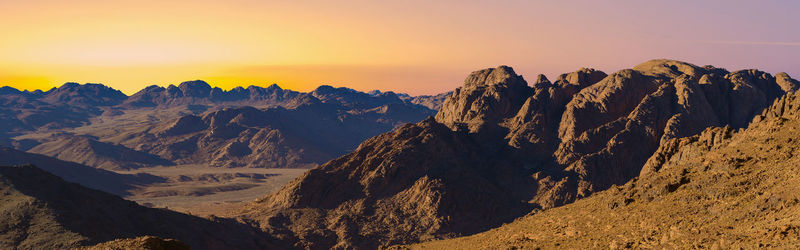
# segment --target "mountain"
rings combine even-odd
[[[120,174],[102,169],[98,169],[72,162],[68,162],[42,155],[24,152],[6,147],[0,147],[0,166],[8,166],[32,164],[39,166],[44,170],[69,182],[78,183],[87,187],[103,191],[117,195],[127,195],[129,191],[138,186],[164,182],[165,179],[157,176],[146,174]]]
[[[249,105],[278,105],[299,95],[299,92],[289,90],[285,90],[274,84],[266,88],[255,86],[250,86],[247,88],[237,87],[228,91],[225,91],[217,87],[212,88],[208,83],[198,80],[180,83],[179,86],[170,85],[166,88],[154,85],[139,91],[128,98],[123,106],[131,108],[144,107],[166,107],[180,105],[206,105],[226,103],[230,104]]]
[[[409,102],[415,104],[423,106],[433,110],[437,110],[440,108],[446,97],[453,93],[451,92],[447,92],[434,95],[429,95],[411,96],[407,94],[403,93],[396,93],[389,91],[383,92],[378,90],[374,90],[366,93],[375,97],[383,95],[395,95],[401,99]]]
[[[508,248],[686,248],[705,247],[721,249],[740,248],[767,248],[790,249],[799,247],[800,190],[798,186],[800,161],[796,156],[800,151],[797,142],[800,138],[800,94],[792,93],[780,98],[770,107],[757,116],[747,129],[735,130],[729,126],[708,128],[698,135],[671,139],[661,145],[657,151],[647,162],[638,177],[627,183],[596,194],[568,205],[539,212],[493,230],[472,236],[410,246],[411,249],[452,249],[480,247],[489,249]]]
[[[165,87],[153,85],[139,91],[129,97],[119,91],[100,84],[87,84],[67,83],[59,87],[46,91],[20,91],[8,86],[0,87],[0,115],[9,130],[0,132],[24,132],[41,128],[54,129],[76,127],[90,123],[89,119],[104,113],[118,114],[126,110],[135,110],[145,108],[191,107],[214,106],[236,107],[241,106],[257,106],[261,107],[282,106],[305,93],[280,88],[274,84],[265,88],[256,86],[238,87],[226,91],[200,80],[195,80]],[[373,108],[381,105],[419,98],[425,99],[425,96],[413,97],[403,94],[403,100],[399,100],[396,94],[389,92],[374,96],[350,89],[343,88],[329,93],[324,91],[336,89],[324,84],[311,93],[327,102],[335,100],[344,105],[356,103],[364,103]],[[416,101],[425,107],[432,107]]]
[[[446,98],[452,94],[452,92],[446,92],[441,94],[433,95],[426,95],[410,97],[404,98],[411,103],[427,107],[434,110],[438,110],[441,108],[442,104]]]
[[[210,218],[206,219],[162,209],[146,208],[113,195],[67,182],[38,168],[30,166],[0,167],[0,198],[3,202],[0,213],[4,215],[0,223],[0,247],[5,248],[60,249],[91,245],[120,238],[130,238],[149,235],[167,238],[173,238],[188,244],[195,249],[252,249],[283,248],[267,235],[251,227],[228,219]]]
[[[507,66],[473,72],[444,102],[435,119],[428,119],[367,140],[353,152],[313,169],[280,190],[250,205],[240,213],[241,218],[259,223],[264,230],[287,233],[285,237],[298,237],[298,245],[315,248],[339,247],[374,248],[383,245],[408,243],[475,233],[509,222],[531,211],[561,206],[616,185],[621,185],[637,177],[645,164],[661,145],[674,139],[693,136],[712,126],[744,127],[775,99],[796,88],[796,81],[773,76],[757,70],[728,71],[710,66],[699,66],[671,60],[654,60],[608,75],[592,68],[560,75],[554,83],[540,75],[532,86]]]
[[[40,128],[55,129],[80,126],[88,123],[90,118],[102,114],[106,110],[102,108],[119,104],[127,98],[122,92],[107,87],[100,84],[88,84],[66,83],[58,88],[54,88],[45,92],[40,91],[24,92],[5,86],[0,94],[0,124],[4,129],[0,133],[6,134],[30,131]]]
[[[394,102],[380,100],[370,97],[362,99],[333,94],[312,94],[318,91],[294,99],[292,103],[286,105],[290,108],[278,107],[259,109],[249,107],[231,108],[207,113],[203,116],[189,115],[157,125],[147,132],[136,134],[119,141],[119,143],[135,149],[168,159],[180,164],[192,163],[226,167],[301,167],[314,166],[348,152],[355,148],[359,143],[368,138],[390,130],[404,123],[420,121],[434,112],[423,107],[403,102],[397,98]],[[359,95],[364,93],[348,91],[349,95]],[[317,99],[315,95],[324,96],[325,100]],[[52,148],[46,145],[42,147]]]
[[[74,162],[103,169],[123,170],[143,167],[162,166],[170,166],[175,164],[158,156],[133,150],[122,146],[101,142],[89,137],[79,136],[59,136],[47,142],[38,145],[28,150],[28,152],[51,156],[66,161]]]
[[[127,99],[127,96],[120,91],[100,84],[80,84],[72,82],[43,93],[41,100],[47,103],[54,104],[63,104],[71,106],[91,107],[100,106],[113,106],[118,104]]]
[[[189,163],[231,167],[241,166],[264,167],[305,167],[314,166],[351,151],[363,140],[390,130],[406,122],[417,122],[436,112],[428,107],[437,102],[435,97],[415,97],[391,92],[370,94],[346,88],[336,88],[324,85],[308,93],[285,90],[274,84],[266,88],[251,86],[247,88],[238,87],[227,91],[213,87],[204,81],[196,80],[166,87],[150,86],[129,97],[116,90],[97,84],[84,84],[68,83],[48,91],[21,91],[5,86],[0,91],[0,125],[0,144],[104,169],[124,169]],[[230,121],[240,115],[250,124],[241,124],[239,120]]]

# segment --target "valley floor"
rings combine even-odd
[[[114,171],[123,174],[146,173],[166,178],[166,182],[141,187],[130,192],[134,194],[123,198],[134,201],[145,206],[164,208],[200,216],[213,215],[219,215],[257,199],[275,191],[290,181],[307,171],[307,169],[241,168],[221,168],[198,165],[180,165],[176,166],[144,168],[126,171]]]

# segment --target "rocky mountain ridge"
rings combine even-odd
[[[734,129],[729,126],[708,128],[699,134],[681,138],[674,138],[662,143],[657,151],[647,162],[639,175],[628,183],[611,188],[571,204],[535,213],[493,230],[472,236],[403,247],[412,249],[471,248],[477,246],[488,249],[507,248],[643,248],[768,248],[789,249],[798,247],[800,234],[800,210],[797,181],[800,162],[796,156],[800,148],[796,143],[800,138],[800,94],[795,92],[781,97],[757,115],[746,129]]]
[[[159,124],[146,132],[133,135],[118,142],[122,145],[168,159],[180,164],[205,164],[222,167],[309,167],[327,161],[352,150],[363,140],[394,128],[405,123],[419,121],[432,114],[428,109],[415,105],[411,106],[400,103],[391,103],[368,109],[355,110],[337,103],[325,102],[310,95],[301,101],[293,103],[290,109],[279,107],[264,109],[248,107],[225,109],[208,113],[202,116],[188,115],[175,120]],[[350,103],[368,108],[372,107],[354,102]]]
[[[367,140],[355,151],[312,170],[275,193],[251,205],[241,213],[242,217],[260,223],[265,230],[290,233],[304,247],[341,247],[372,248],[383,245],[450,237],[482,231],[512,220],[532,210],[561,206],[616,185],[621,185],[638,176],[645,164],[661,145],[673,139],[695,135],[712,126],[744,127],[775,99],[797,88],[796,82],[787,77],[775,77],[757,70],[728,71],[710,66],[699,66],[671,60],[654,60],[609,75],[592,69],[583,69],[562,75],[554,84],[541,75],[532,86],[507,66],[473,72],[461,87],[445,100],[436,118],[404,126],[395,131]]]
[[[321,97],[325,91],[346,89],[323,85],[311,92],[305,93],[284,89],[275,84],[266,87],[250,86],[246,88],[238,87],[226,91],[200,80],[195,80],[165,87],[155,85],[149,86],[130,96],[101,84],[80,84],[71,82],[47,91],[20,91],[12,87],[6,86],[0,88],[0,103],[3,107],[0,111],[8,131],[0,131],[7,136],[11,132],[23,132],[42,128],[51,129],[77,127],[89,123],[91,118],[102,114],[111,115],[119,114],[129,109],[184,107],[194,110],[205,111],[214,106],[228,107],[249,106],[265,107],[284,106],[305,95]],[[362,103],[361,108],[373,108],[390,103],[405,103],[411,105],[418,105],[429,108],[435,106],[437,102],[435,97],[426,96],[414,97],[403,94],[399,95],[389,92],[374,95],[349,89],[349,91],[335,91],[324,98],[323,102],[336,102],[343,105]]]

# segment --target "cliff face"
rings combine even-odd
[[[707,128],[699,134],[665,141],[647,162],[638,176],[624,185],[615,186],[574,203],[536,213],[487,232],[467,237],[413,245],[410,249],[454,249],[480,247],[489,249],[510,248],[582,248],[588,246],[599,248],[691,248],[700,246],[714,248],[797,248],[800,222],[800,188],[796,184],[800,179],[797,173],[800,167],[800,147],[797,143],[800,136],[800,94],[789,93],[758,114],[746,129],[734,129],[729,126]]]
[[[783,76],[777,78],[756,70],[731,72],[709,66],[701,67],[671,60],[654,60],[609,75],[592,69],[585,69],[562,75],[553,83],[541,75],[531,87],[510,68],[505,66],[473,72],[445,101],[436,117],[368,140],[354,152],[322,165],[243,211],[243,217],[260,222],[263,228],[299,236],[299,244],[317,247],[371,247],[465,234],[487,229],[509,221],[533,209],[559,206],[614,185],[621,185],[639,175],[648,159],[663,145],[675,139],[694,135],[711,126],[744,127],[775,99],[797,87],[795,81]]]

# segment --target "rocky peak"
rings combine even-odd
[[[552,85],[552,84],[546,76],[542,74],[538,74],[537,78],[533,85],[535,89],[536,88],[545,87]]]
[[[660,76],[674,78],[683,75],[688,75],[698,80],[702,75],[708,72],[706,69],[692,64],[674,60],[666,59],[656,59],[645,62],[634,67],[633,69],[644,74],[654,76]]]
[[[781,72],[777,74],[776,73],[775,77],[778,84],[784,92],[794,92],[800,88],[800,82],[790,77],[787,73],[783,72]]]
[[[16,95],[24,93],[20,91],[15,88],[8,86],[2,86],[4,87],[0,87],[0,95]]]
[[[498,85],[519,86],[527,86],[527,82],[521,76],[516,74],[512,68],[508,66],[503,65],[495,68],[490,68],[472,72],[464,81],[464,88]]]
[[[515,115],[519,108],[528,97],[532,94],[532,90],[522,76],[516,74],[512,68],[507,66],[500,66],[496,68],[485,69],[473,72],[465,79],[464,86],[457,89],[445,100],[436,117],[437,121],[455,130],[465,128],[472,132],[477,132],[491,125],[496,125],[504,119]]]
[[[50,103],[57,104],[83,105],[90,106],[107,106],[119,104],[128,97],[120,91],[101,84],[94,84],[90,83],[82,84],[71,82],[70,83],[66,83],[60,87],[51,90],[46,93],[42,100]]]
[[[204,81],[200,80],[196,80],[190,81],[183,82],[177,87],[182,91],[184,96],[191,97],[208,97],[212,89],[210,85]]]
[[[556,81],[556,85],[561,86],[562,88],[568,85],[575,85],[579,86],[583,88],[598,82],[607,76],[607,74],[601,71],[596,70],[592,68],[582,68],[577,71],[565,74],[560,75]]]

